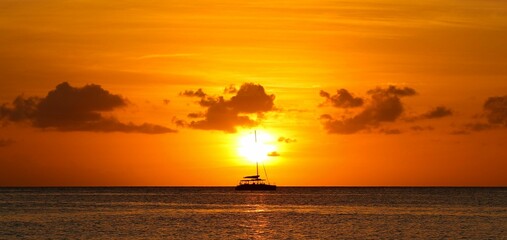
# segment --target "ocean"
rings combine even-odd
[[[237,192],[231,187],[90,187],[86,188],[0,188],[0,239],[507,239],[507,188],[418,188],[376,187],[371,188],[355,187],[280,187],[275,192]]]

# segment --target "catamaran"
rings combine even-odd
[[[256,175],[247,176],[243,177],[243,178],[236,187],[235,189],[238,190],[242,190],[261,191],[271,191],[276,190],[276,185],[271,184],[265,179],[260,178],[259,171],[259,163],[257,159],[256,164]],[[257,136],[256,131],[254,131],[255,137],[255,143],[257,143]],[[266,177],[267,179],[267,175],[265,172]]]

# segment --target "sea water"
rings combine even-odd
[[[274,192],[239,192],[230,187],[127,187],[123,188],[0,188],[0,239],[198,239],[507,239],[507,188],[334,188],[280,187]]]

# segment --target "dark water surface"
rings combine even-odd
[[[300,188],[280,187],[276,192],[237,192],[232,188],[182,188],[163,187],[159,188],[141,187],[137,188],[0,188],[0,239],[74,239],[78,238],[113,239],[352,239],[507,239],[507,188]]]

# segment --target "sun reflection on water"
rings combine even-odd
[[[266,198],[265,194],[253,194],[246,197],[245,201],[251,203],[256,203],[251,205],[246,205],[247,209],[243,212],[247,215],[240,225],[241,227],[245,228],[247,236],[245,236],[249,239],[265,239],[267,234],[269,234],[271,225],[270,220],[267,213],[270,212],[265,202]]]

